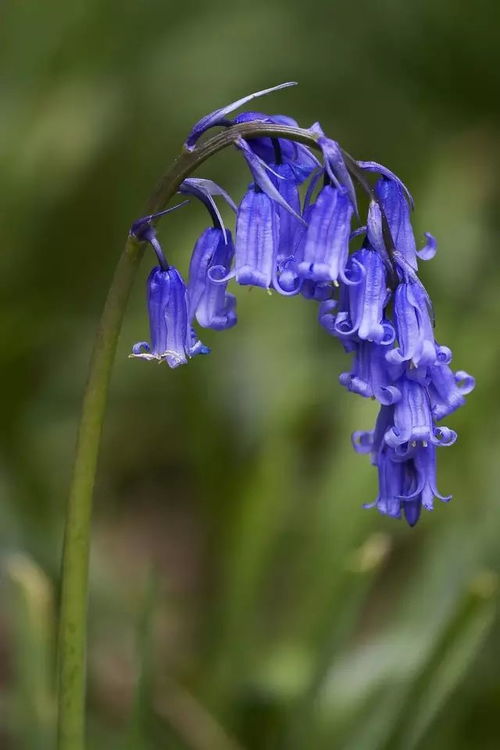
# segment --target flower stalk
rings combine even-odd
[[[114,274],[96,335],[82,407],[72,479],[67,508],[62,565],[61,599],[58,646],[58,750],[85,750],[85,701],[88,577],[93,492],[99,448],[111,374],[117,344],[130,291],[146,245],[129,235]],[[185,148],[169,170],[161,180],[149,201],[146,211],[150,215],[160,212],[177,192],[183,180],[212,155],[236,142],[240,138],[283,137],[315,148],[318,136],[304,129],[261,122],[246,122],[234,125],[191,150]]]

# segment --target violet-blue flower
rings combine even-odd
[[[420,282],[416,278],[400,282],[394,294],[394,313],[398,345],[387,353],[388,360],[393,363],[411,362],[415,367],[431,365],[436,362],[436,350],[428,295]]]
[[[385,357],[385,347],[378,344],[367,341],[358,340],[357,342],[352,342],[351,346],[354,356],[351,372],[341,374],[338,381],[350,391],[368,398],[376,398],[381,404],[388,405],[396,403],[401,397],[400,391],[393,381],[388,364]]]
[[[302,259],[298,265],[298,272],[302,278],[320,282],[331,281],[336,282],[340,279],[346,282],[345,269],[348,257],[353,207],[346,190],[329,185],[325,185],[320,191],[308,215],[308,225],[303,242]]]
[[[239,284],[271,288],[275,275],[279,237],[279,220],[273,200],[257,186],[253,184],[246,193],[238,209],[236,230],[235,267],[234,271],[236,280]]]
[[[387,285],[385,264],[379,253],[368,246],[362,248],[351,256],[351,263],[356,262],[362,271],[357,284],[352,284],[349,288],[349,308],[352,330],[356,332],[360,339],[377,343],[389,342],[388,337],[394,339],[394,329],[385,319],[385,309],[390,295]]]
[[[373,504],[381,513],[416,524],[423,508],[432,510],[434,499],[449,500],[438,493],[436,479],[436,447],[453,444],[457,433],[436,423],[462,405],[475,380],[465,372],[451,369],[451,350],[435,342],[432,303],[418,276],[418,260],[432,258],[437,247],[434,238],[426,233],[427,245],[418,250],[411,222],[412,196],[397,175],[375,161],[356,161],[316,124],[302,131],[291,116],[253,111],[233,112],[256,97],[293,84],[285,84],[250,95],[208,114],[193,127],[185,143],[185,151],[194,152],[199,138],[214,125],[234,129],[227,139],[243,156],[253,178],[238,208],[224,190],[209,180],[187,177],[178,189],[203,201],[214,224],[199,236],[191,258],[188,291],[178,271],[167,263],[154,228],[159,213],[135,221],[130,234],[151,244],[160,263],[148,280],[148,304],[152,342],[136,344],[131,355],[166,362],[174,368],[196,354],[207,352],[191,325],[194,318],[201,326],[224,330],[236,323],[235,297],[227,292],[228,281],[274,289],[286,296],[297,294],[319,303],[319,322],[352,356],[350,371],[341,373],[339,381],[347,390],[378,401],[381,407],[373,430],[353,433],[353,445],[359,453],[369,453],[379,475],[379,491]],[[219,194],[237,212],[235,246],[214,198]],[[353,219],[359,220],[354,178],[368,196],[368,217],[351,227]],[[321,163],[304,143],[295,142],[294,137],[319,147]],[[350,253],[351,240],[363,234],[362,248]],[[302,202],[300,185],[309,178]],[[372,184],[371,173],[378,175]]]
[[[169,266],[166,270],[156,266],[150,273],[147,284],[149,317],[151,342],[140,342],[134,345],[130,356],[151,360],[164,361],[172,368],[187,363],[188,359],[197,354],[204,354],[209,352],[208,348],[202,345],[191,327],[188,316],[187,291],[183,280],[178,271],[173,266]]]
[[[188,288],[189,310],[189,319],[195,318],[201,326],[218,330],[229,328],[236,324],[236,298],[231,294],[227,293],[227,281],[217,281],[216,274],[219,278],[226,277],[230,273],[230,269],[234,255],[234,250],[231,233],[228,229],[224,232],[221,228],[213,227],[205,230],[199,238],[194,248],[190,264]]]
[[[364,507],[376,507],[379,512],[400,519],[402,511],[410,527],[414,526],[420,517],[421,509],[433,510],[433,502],[435,497],[444,502],[448,502],[452,496],[443,496],[438,492],[436,478],[436,449],[434,445],[430,444],[417,446],[409,457],[401,459],[394,450],[385,445],[377,455],[376,461],[379,477],[379,493],[375,501]]]
[[[429,443],[436,445],[449,445],[456,441],[456,432],[446,427],[437,427],[434,422],[428,391],[421,383],[403,376],[397,384],[401,397],[396,403],[394,409],[394,425],[386,432],[385,439],[387,444],[398,451],[401,455],[405,455],[418,443],[425,445]]]
[[[428,375],[429,383],[428,387],[432,413],[435,420],[439,420],[449,415],[465,403],[465,395],[469,394],[475,387],[475,379],[470,375],[464,371],[453,372],[447,363],[439,363],[432,366],[428,369]]]
[[[396,251],[412,269],[417,270],[417,256],[424,260],[432,259],[436,250],[436,243],[432,235],[426,233],[427,243],[425,247],[418,251],[410,218],[410,208],[407,197],[404,192],[402,184],[394,179],[383,177],[377,181],[375,188],[375,194],[382,210],[386,217]]]

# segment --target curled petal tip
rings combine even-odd
[[[425,235],[427,241],[425,246],[420,250],[417,251],[417,256],[422,260],[430,260],[436,255],[437,249],[437,242],[435,238],[431,234],[426,232]]]

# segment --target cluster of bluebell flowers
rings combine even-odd
[[[438,493],[436,477],[436,448],[453,444],[457,433],[437,423],[462,405],[475,380],[464,371],[453,371],[451,350],[435,341],[432,303],[418,275],[418,261],[433,258],[437,247],[434,238],[427,233],[425,246],[418,250],[411,222],[412,198],[400,178],[376,162],[354,161],[316,124],[307,130],[317,148],[319,159],[305,144],[279,136],[236,138],[234,144],[247,163],[252,180],[238,207],[224,190],[209,179],[185,178],[178,192],[203,201],[213,223],[199,236],[192,254],[187,282],[166,260],[154,229],[158,214],[141,218],[131,227],[131,235],[152,245],[160,264],[152,270],[148,280],[148,300],[151,340],[134,345],[132,356],[158,360],[176,368],[195,355],[208,353],[193,325],[220,330],[236,325],[236,298],[227,289],[230,281],[276,291],[284,296],[301,295],[318,303],[320,324],[352,355],[351,370],[340,375],[340,382],[347,390],[378,402],[381,408],[373,431],[353,434],[353,446],[358,452],[370,454],[379,476],[379,494],[372,505],[382,513],[399,519],[402,515],[412,527],[418,520],[422,507],[431,511],[435,497],[447,502],[450,498]],[[248,111],[229,117],[236,109],[271,89],[248,96],[206,116],[194,126],[183,147],[189,151],[196,149],[200,137],[211,127],[229,128],[242,123],[268,123],[295,128],[299,126],[291,117]],[[236,214],[235,238],[225,225],[214,197],[221,196]],[[366,223],[360,226],[355,181],[370,198]],[[350,250],[354,241],[359,249]]]

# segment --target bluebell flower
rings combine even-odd
[[[438,363],[428,368],[428,388],[432,413],[435,420],[439,420],[449,415],[465,403],[465,395],[469,394],[475,387],[475,379],[470,375],[464,371],[459,371],[453,372],[446,361],[440,361],[438,356]]]
[[[256,185],[252,185],[246,193],[238,209],[236,231],[235,266],[234,272],[237,282],[242,285],[252,285],[270,289],[276,276],[277,257],[279,237],[279,218],[273,200]]]
[[[364,397],[377,399],[381,404],[388,405],[394,404],[401,398],[401,394],[396,384],[395,384],[385,357],[385,347],[368,341],[359,340],[350,344],[350,348],[354,355],[352,370],[348,373],[342,373],[339,378],[339,382],[350,391],[358,394]]]
[[[188,313],[187,291],[183,280],[178,271],[170,265],[167,269],[156,267],[150,273],[147,284],[149,317],[151,342],[140,342],[134,345],[130,356],[151,360],[164,361],[172,368],[187,363],[188,359],[198,354],[208,353],[209,349],[201,344],[190,324]]]
[[[369,454],[378,471],[379,489],[374,505],[382,514],[405,519],[413,527],[424,509],[432,510],[435,497],[445,501],[451,498],[438,494],[436,478],[436,447],[450,445],[456,440],[456,432],[436,423],[462,405],[475,380],[465,372],[451,369],[451,351],[435,341],[432,303],[418,276],[418,259],[430,259],[437,249],[434,238],[426,233],[426,245],[418,250],[411,222],[412,197],[403,182],[387,168],[373,161],[355,161],[315,123],[309,130],[321,152],[321,164],[306,146],[280,136],[243,137],[240,133],[253,130],[242,126],[233,132],[234,145],[244,157],[253,178],[238,208],[224,190],[209,180],[186,178],[178,191],[203,201],[214,224],[198,237],[191,259],[187,291],[179,272],[167,263],[154,229],[159,213],[139,219],[131,228],[131,236],[151,244],[160,262],[148,279],[148,307],[152,341],[135,344],[132,356],[165,361],[173,368],[188,361],[189,357],[208,352],[191,325],[194,319],[203,327],[225,330],[236,323],[235,300],[226,287],[232,277],[240,284],[273,289],[287,296],[297,294],[319,303],[319,322],[352,356],[350,371],[341,373],[339,381],[347,390],[378,401],[381,407],[373,430],[353,433],[353,445],[358,452]],[[192,151],[203,134],[213,126],[230,127],[252,122],[297,129],[296,121],[285,115],[271,115],[257,111],[233,112],[256,97],[293,84],[289,83],[249,95],[203,117],[189,133],[184,149]],[[353,176],[368,195],[369,205],[365,226],[350,227],[355,216],[359,217]],[[215,201],[219,195],[237,212],[235,246]],[[351,240],[363,233],[362,248],[350,253]],[[303,202],[299,188],[306,178],[310,178]],[[372,187],[368,173],[379,175]]]
[[[394,294],[394,315],[398,346],[387,353],[388,362],[396,363],[409,362],[415,367],[433,365],[436,361],[436,349],[430,310],[430,302],[426,291],[421,283],[414,277],[399,284]]]
[[[432,444],[425,446],[418,446],[415,451],[413,457],[414,464],[417,472],[417,486],[413,493],[413,498],[407,494],[407,500],[412,500],[419,499],[423,507],[427,510],[433,510],[433,499],[437,498],[444,502],[451,500],[451,495],[441,495],[437,489],[436,472],[436,447]]]
[[[417,251],[415,238],[410,218],[410,206],[402,183],[391,178],[381,177],[375,185],[375,194],[380,206],[386,217],[396,252],[412,269],[417,270],[417,256],[424,260],[430,259],[436,254],[436,242],[432,235],[426,233],[427,244],[421,250]]]
[[[385,309],[390,296],[386,278],[386,269],[383,259],[377,251],[368,246],[360,249],[351,256],[350,263],[355,263],[362,272],[358,276],[358,282],[349,286],[349,310],[351,333],[356,332],[359,338],[371,342],[389,344],[394,341],[395,335],[393,326],[385,318]]]
[[[301,244],[306,227],[305,220],[301,221],[297,218],[301,212],[301,201],[299,191],[294,176],[293,167],[289,164],[277,164],[274,168],[281,179],[276,179],[276,186],[286,202],[293,212],[281,205],[277,206],[279,225],[279,236],[278,241],[276,278],[273,285],[276,290],[283,294],[291,294],[298,293],[302,286],[302,281],[298,273],[298,263]]]
[[[374,462],[377,466],[379,478],[379,492],[375,501],[364,506],[368,508],[375,506],[380,513],[399,519],[403,513],[409,525],[414,526],[420,517],[421,509],[433,510],[434,497],[444,502],[448,502],[452,497],[440,494],[437,488],[436,475],[436,447],[431,444],[417,446],[408,457],[401,458],[394,450],[386,445],[382,445],[375,457]]]
[[[231,294],[227,293],[227,280],[221,282],[217,280],[228,276],[234,255],[234,249],[230,230],[223,231],[222,228],[213,227],[205,230],[199,238],[194,248],[190,264],[188,288],[189,310],[189,319],[195,318],[201,326],[218,330],[229,328],[236,324],[236,298]]]
[[[335,282],[341,280],[348,283],[345,273],[349,250],[349,242],[353,209],[347,190],[329,185],[325,185],[320,191],[308,215],[308,224],[303,241],[302,258],[298,265],[298,273],[303,278],[318,282],[330,281]]]
[[[395,460],[394,452],[385,445],[376,457],[376,464],[378,472],[378,494],[375,500],[371,503],[365,505],[366,508],[376,507],[379,512],[385,515],[397,518],[401,518],[401,499],[411,479],[408,475],[408,466],[403,462]]]
[[[250,185],[238,209],[236,232],[236,260],[234,274],[238,283],[277,289],[282,294],[293,294],[299,292],[300,282],[296,271],[295,250],[298,245],[301,234],[299,230],[304,223],[300,211],[300,198],[295,178],[289,164],[267,164],[255,153],[243,139],[238,139],[236,144],[242,151],[254,178],[254,183]]]
[[[430,400],[427,388],[420,383],[404,376],[396,383],[401,396],[394,406],[394,425],[385,433],[385,442],[401,455],[407,455],[418,444],[450,445],[455,442],[457,436],[454,431],[446,427],[435,425],[432,413]]]

